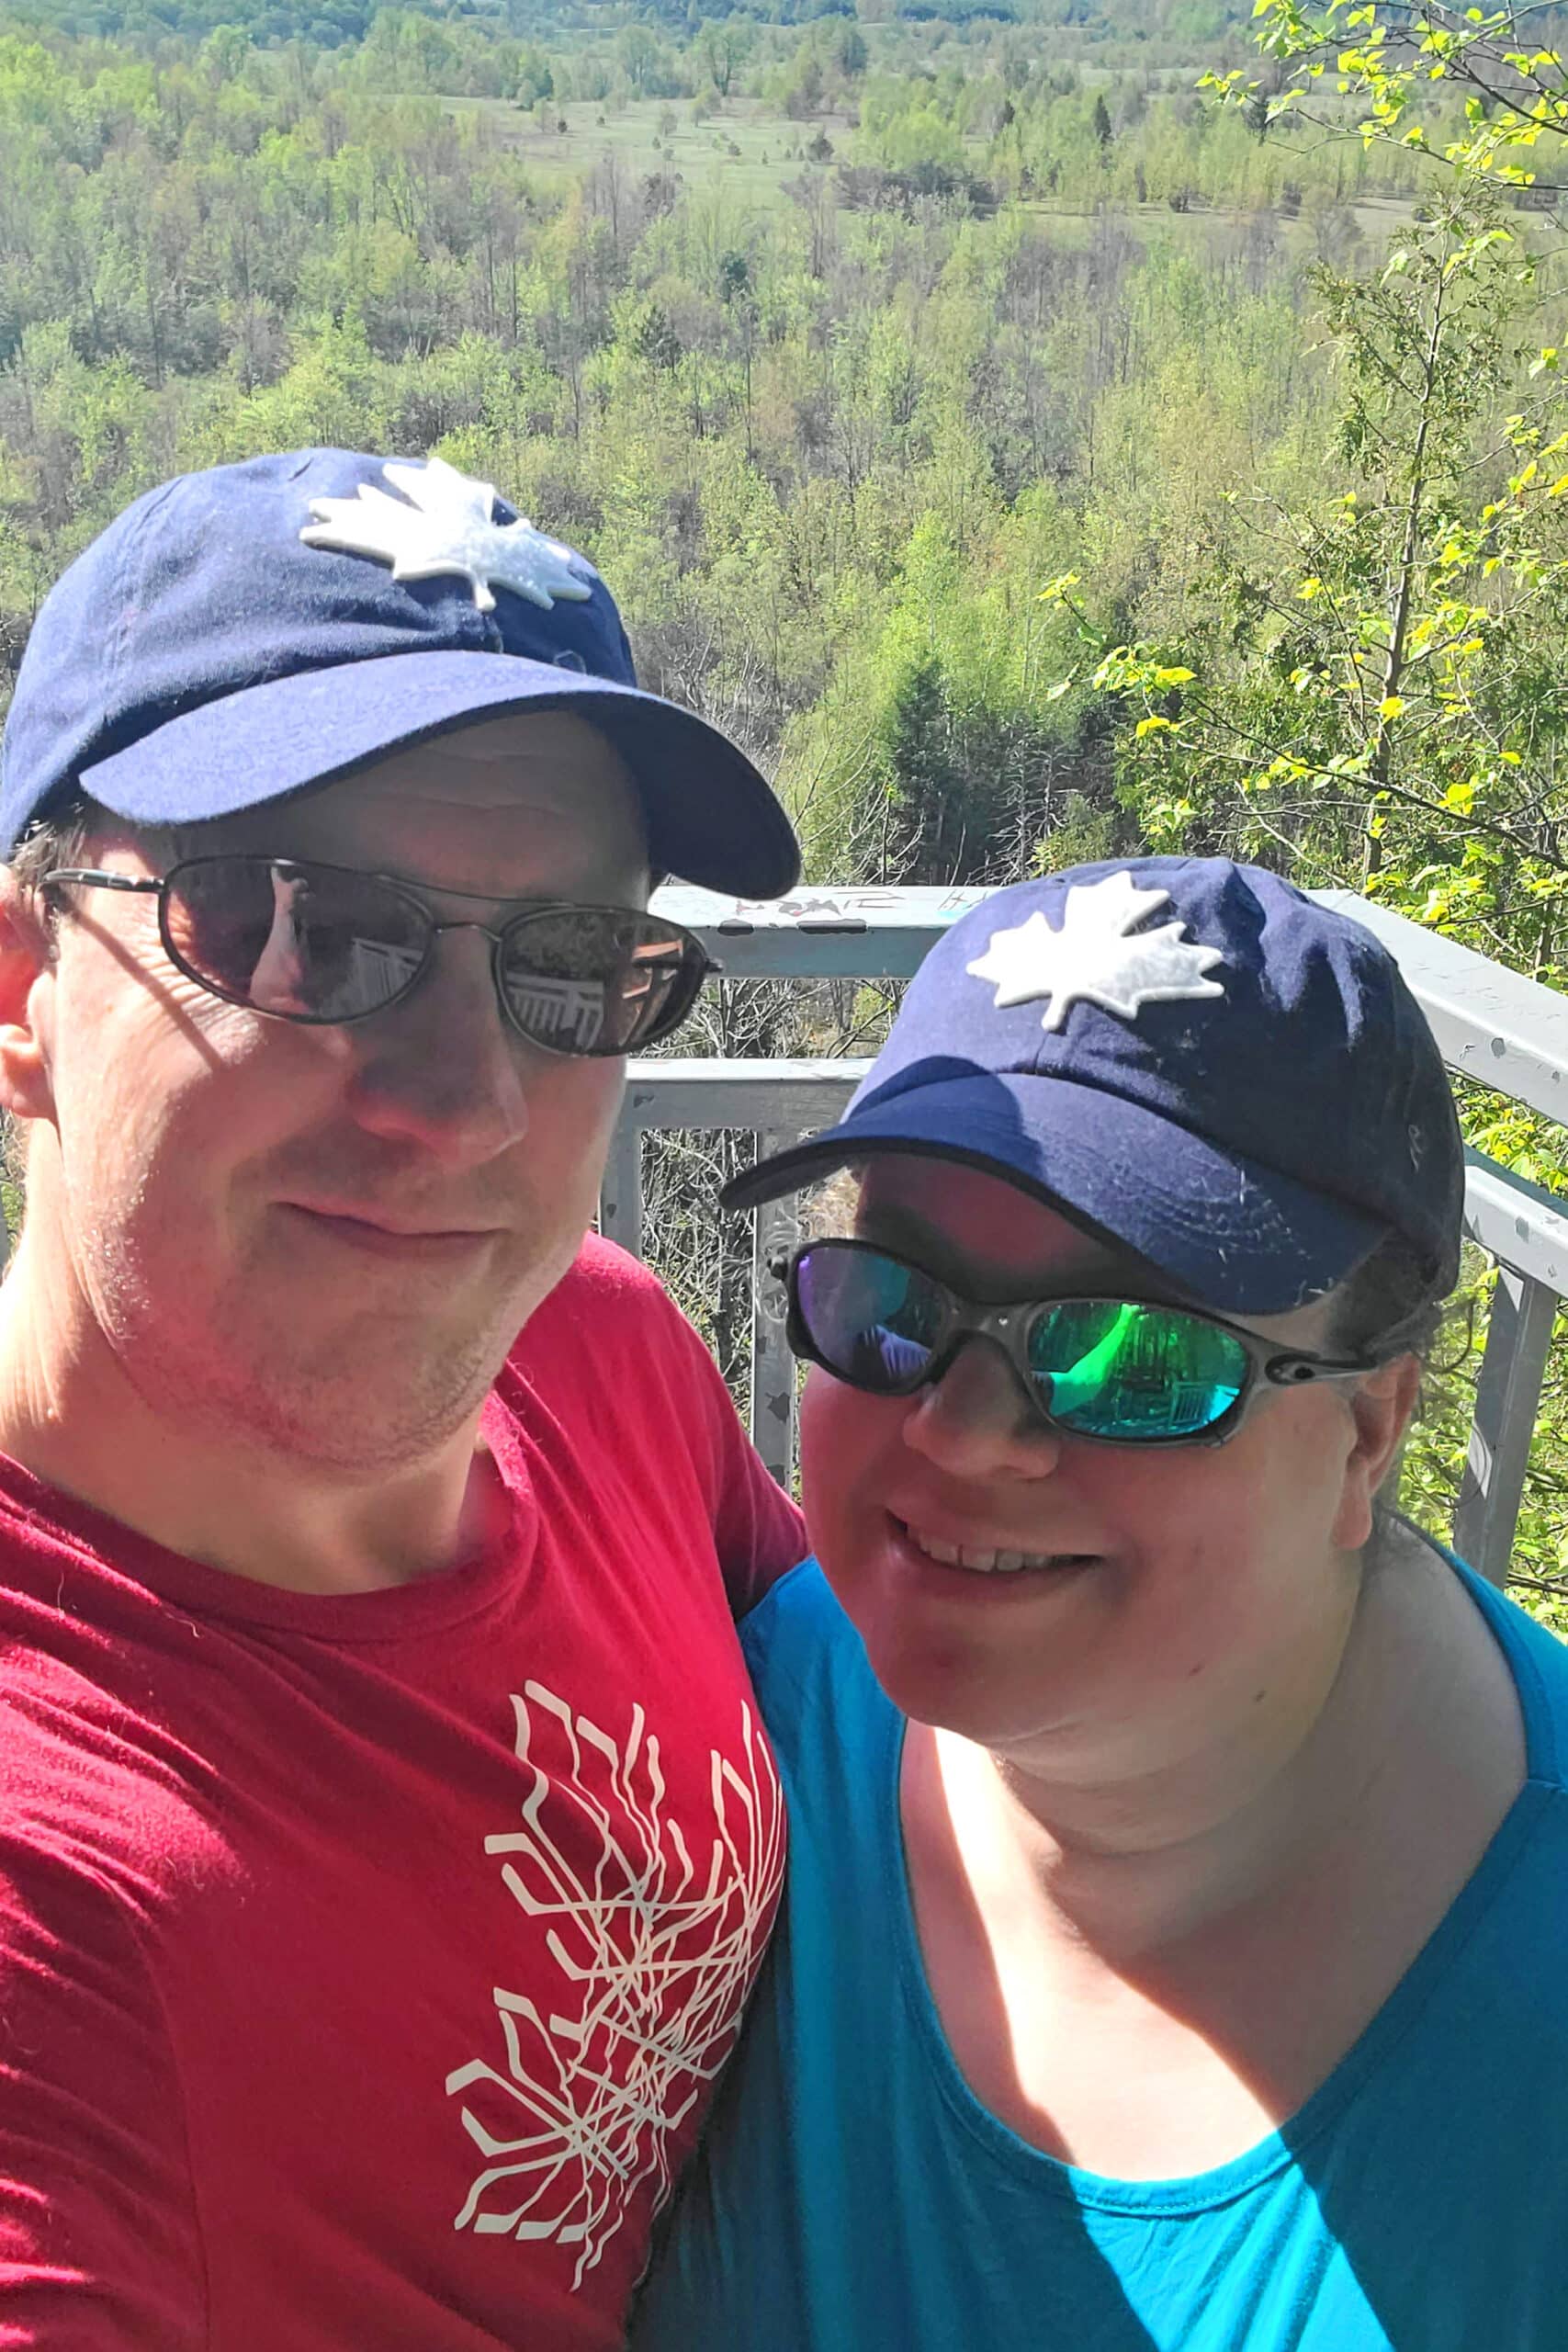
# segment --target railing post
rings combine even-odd
[[[1558,1300],[1549,1286],[1499,1261],[1467,1459],[1453,1524],[1453,1548],[1477,1571],[1501,1589],[1507,1580],[1516,1526]]]
[[[753,1294],[752,1370],[750,1431],[753,1443],[770,1473],[788,1492],[793,1484],[796,1415],[795,1365],[785,1340],[786,1309],[784,1290],[768,1272],[769,1260],[776,1253],[787,1254],[795,1245],[800,1227],[795,1195],[764,1204],[756,1212],[753,1240]],[[798,1130],[773,1128],[758,1131],[758,1158],[765,1158],[798,1140]]]
[[[602,1181],[599,1224],[601,1233],[635,1255],[641,1256],[642,1227],[641,1129],[633,1120],[629,1089],[615,1128]]]

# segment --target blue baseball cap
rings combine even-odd
[[[1162,1271],[1190,1295],[1232,1315],[1280,1313],[1334,1288],[1390,1236],[1404,1238],[1438,1298],[1457,1280],[1464,1181],[1461,1140],[1450,1091],[1432,1033],[1389,952],[1367,931],[1267,871],[1222,860],[1149,859],[1083,865],[998,891],[965,914],[930,953],[912,982],[883,1049],[835,1127],[760,1162],[727,1187],[726,1206],[749,1207],[886,1150],[962,1160],[1006,1178]]]
[[[550,708],[580,714],[608,738],[627,766],[644,802],[654,868],[740,896],[772,897],[794,886],[800,858],[789,821],[752,762],[705,720],[638,688],[628,641],[609,589],[585,558],[540,533],[485,485],[435,458],[410,463],[334,449],[269,456],[181,477],[139,498],[66,570],[39,611],[23,657],[0,751],[0,855],[9,855],[30,825],[78,787],[117,815],[149,825],[197,823],[327,783],[392,752],[483,718]]]

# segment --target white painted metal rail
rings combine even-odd
[[[1506,1579],[1555,1317],[1568,1292],[1568,1203],[1472,1154],[1467,1187],[1466,1229],[1499,1267],[1454,1534],[1455,1548],[1497,1584]],[[660,891],[657,906],[699,933],[728,978],[907,979],[950,922],[987,893],[970,889],[804,889],[780,902],[737,901],[682,887]],[[1346,893],[1325,892],[1324,901],[1364,922],[1387,943],[1427,1015],[1448,1066],[1568,1127],[1568,1000],[1450,941]],[[634,1063],[602,1195],[602,1229],[635,1251],[641,1248],[641,1136],[655,1129],[735,1128],[753,1131],[768,1151],[833,1122],[868,1065],[862,1061],[651,1059]],[[752,1435],[772,1471],[786,1483],[793,1473],[795,1382],[784,1340],[783,1297],[766,1265],[794,1234],[794,1206],[786,1200],[758,1212],[753,1245]]]

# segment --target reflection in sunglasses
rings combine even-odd
[[[598,1042],[604,1029],[606,989],[603,982],[556,978],[537,975],[508,982],[508,1003],[518,1024],[537,1043],[580,1053],[590,1051]]]
[[[1128,1363],[1127,1339],[1137,1324],[1140,1310],[1131,1303],[1122,1306],[1106,1334],[1070,1364],[1060,1369],[1037,1373],[1048,1407],[1066,1414],[1097,1402],[1107,1382],[1117,1379],[1126,1380],[1136,1369]]]
[[[423,964],[423,951],[355,935],[351,944],[350,965],[352,974],[365,1001],[384,1001],[403,989]]]
[[[404,997],[423,970],[435,941],[446,931],[478,931],[491,943],[493,976],[507,1016],[519,1031],[545,1050],[567,1055],[617,1056],[655,1043],[684,1019],[713,964],[693,933],[639,910],[553,901],[525,908],[498,930],[471,921],[440,922],[415,892],[393,879],[320,863],[237,853],[184,861],[162,877],[130,878],[91,868],[56,868],[46,877],[50,884],[157,892],[162,944],[180,971],[223,1000],[282,1018],[331,1025],[363,1020]]]
[[[299,1012],[311,1011],[308,991],[308,955],[303,934],[305,905],[310,894],[310,884],[302,877],[275,866],[271,876],[273,915],[271,926],[250,978],[250,995],[258,1007],[277,1012]]]

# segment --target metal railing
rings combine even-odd
[[[1466,1229],[1498,1268],[1453,1536],[1455,1549],[1496,1584],[1506,1580],[1556,1313],[1568,1293],[1568,1203],[1472,1154],[1467,1184]],[[657,906],[697,932],[728,978],[907,979],[952,921],[987,894],[976,889],[807,889],[777,902],[736,901],[682,887],[660,891]],[[1362,922],[1387,944],[1427,1016],[1447,1065],[1568,1127],[1568,1005],[1560,994],[1346,892],[1323,892],[1324,902]],[[603,1186],[601,1229],[639,1255],[642,1242],[641,1136],[650,1130],[732,1128],[752,1131],[766,1152],[832,1123],[868,1066],[863,1060],[667,1060],[634,1062]],[[795,1461],[795,1374],[784,1343],[783,1294],[766,1266],[795,1232],[794,1202],[784,1200],[757,1212],[753,1242],[751,1435],[773,1475],[788,1484]]]

